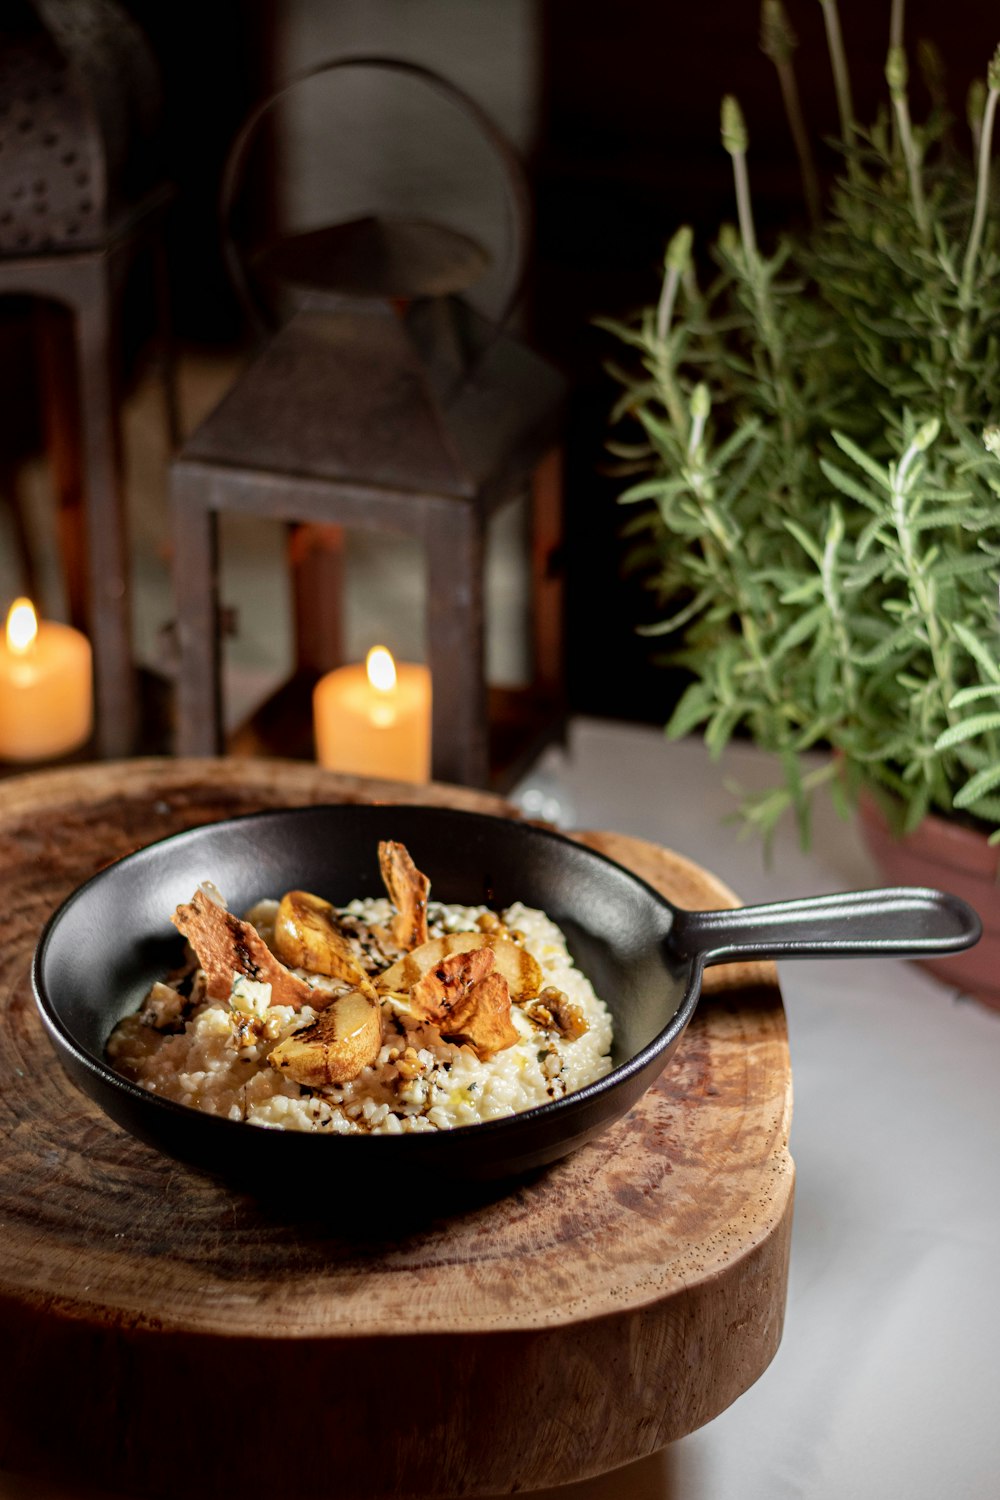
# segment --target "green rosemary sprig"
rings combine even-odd
[[[735,98],[723,100],[722,141],[732,160],[737,227],[722,227],[712,251],[718,274],[704,289],[695,277],[691,230],[680,229],[668,246],[660,301],[631,324],[605,324],[633,354],[614,417],[632,422],[639,438],[616,449],[626,459],[629,558],[652,592],[661,616],[645,633],[663,638],[693,677],[666,726],[672,737],[700,730],[714,755],[738,732],[776,754],[784,785],[741,805],[747,825],[767,837],[790,809],[807,839],[811,799],[822,786],[848,804],[864,784],[890,797],[899,827],[910,828],[931,808],[994,827],[1000,823],[1000,429],[993,426],[1000,375],[1000,248],[990,190],[995,114],[1000,91],[1000,48],[968,109],[976,159],[942,148],[948,124],[938,106],[920,126],[912,118],[900,3],[892,10],[888,106],[868,130],[856,122],[835,0],[822,0],[841,122],[844,168],[807,236],[762,248],[754,221],[747,128]],[[777,67],[808,195],[810,154],[797,137],[791,34],[779,0],[763,0],[762,45]],[[800,758],[817,743],[835,747],[838,758],[818,768]],[[942,70],[934,63],[935,97],[940,97]]]

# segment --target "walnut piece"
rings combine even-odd
[[[551,986],[545,988],[537,998],[526,1005],[525,1009],[531,1021],[544,1029],[555,1029],[567,1040],[576,1040],[589,1030],[589,1024],[581,1007],[569,999],[565,992]]]

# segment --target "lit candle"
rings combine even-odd
[[[38,621],[33,607],[27,599],[16,599],[8,613],[4,640],[0,642],[0,758],[18,761],[42,760],[66,754],[86,742],[92,730],[92,656],[89,642],[78,630],[56,622]]]
[[[428,667],[416,664],[396,664],[384,646],[370,649],[365,664],[353,664],[328,672],[316,685],[313,698],[314,726],[318,761],[323,767],[344,773],[419,783],[427,781],[430,775],[431,683]]]

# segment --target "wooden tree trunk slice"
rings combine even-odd
[[[29,775],[0,785],[0,874],[7,897],[0,965],[0,1337],[0,1469],[157,1497],[276,1493],[366,1499],[492,1494],[580,1480],[641,1457],[710,1420],[760,1376],[779,1344],[785,1298],[794,1170],[787,1150],[791,1087],[784,1013],[771,965],[733,965],[709,972],[709,992],[668,1070],[625,1119],[560,1165],[449,1216],[393,1223],[393,1182],[372,1182],[370,1202],[338,1202],[336,1181],[316,1186],[322,1213],[307,1203],[265,1204],[167,1158],[120,1131],[64,1077],[34,1009],[28,972],[41,924],[70,890],[113,858],[180,828],[263,807],[349,800],[416,801],[503,813],[498,799],[461,789],[367,783],[281,762],[150,761]],[[688,907],[732,905],[734,897],[720,882],[680,856],[633,839],[597,832],[580,836]]]

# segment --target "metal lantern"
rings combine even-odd
[[[214,753],[223,747],[216,554],[218,514],[243,511],[316,527],[345,527],[413,536],[424,548],[428,577],[427,638],[433,702],[432,765],[436,779],[482,786],[495,778],[499,734],[510,740],[513,719],[536,743],[543,719],[557,720],[561,707],[561,585],[557,563],[561,528],[561,489],[556,458],[565,391],[562,378],[503,325],[521,289],[527,249],[527,192],[522,170],[508,143],[473,101],[433,72],[395,59],[347,58],[328,63],[295,81],[340,69],[375,67],[417,78],[464,111],[499,156],[505,176],[513,250],[501,315],[489,321],[456,294],[474,281],[487,261],[476,243],[441,224],[374,214],[270,242],[248,256],[226,241],[235,282],[262,323],[267,313],[255,296],[255,278],[266,270],[292,292],[292,311],[217,408],[187,441],[172,468],[176,607],[180,653],[177,687],[178,750],[186,754]],[[504,727],[497,724],[485,678],[484,559],[487,523],[501,506],[530,491],[533,496],[533,684],[515,701],[506,695]],[[227,224],[248,143],[265,113],[288,92],[287,86],[255,110],[233,148],[223,186],[223,223]],[[309,582],[314,612],[327,606],[314,574]],[[300,635],[315,637],[300,602]],[[287,753],[293,732],[286,726],[276,745]]]
[[[157,176],[155,142],[161,100],[157,71],[143,36],[127,14],[109,0],[7,0],[0,23],[0,256],[18,256],[91,247],[103,241],[116,219],[147,192]]]
[[[110,0],[6,0],[0,12],[0,294],[19,294],[68,307],[73,314],[75,381],[56,321],[43,313],[39,344],[49,428],[59,446],[54,454],[63,566],[70,619],[87,629],[93,643],[96,674],[96,749],[107,756],[131,752],[138,738],[136,681],[131,657],[128,562],[120,472],[114,314],[128,262],[144,239],[155,248],[163,347],[169,347],[166,331],[166,270],[159,233],[171,192],[161,179],[157,148],[160,96],[157,70],[144,38],[127,14]],[[164,359],[170,433],[177,434],[171,365]]]

